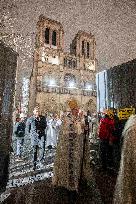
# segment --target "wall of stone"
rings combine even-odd
[[[108,88],[108,98],[110,107],[114,106],[116,108],[128,108],[132,107],[136,108],[136,59],[133,60],[128,62],[112,68],[107,71],[107,78],[108,84],[107,82]],[[113,103],[110,102],[114,101],[113,102]]]
[[[85,96],[78,94],[78,91],[74,90],[73,91],[73,95],[68,94],[64,94],[50,93],[38,92],[37,94],[37,98],[36,103],[40,108],[41,112],[44,114],[47,112],[53,112],[59,113],[60,111],[62,112],[69,109],[68,105],[68,101],[75,100],[76,100],[79,107],[85,111],[89,110],[92,113],[96,112],[96,97],[94,96]]]
[[[7,47],[6,47],[4,43],[0,41],[0,188],[5,185],[6,179],[6,175],[8,168],[8,161],[10,149],[10,145],[12,134],[12,118],[14,98],[15,88],[15,81],[17,62],[17,53],[14,52],[11,48]]]

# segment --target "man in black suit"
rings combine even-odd
[[[38,148],[39,150],[39,160],[41,168],[42,166],[42,162],[44,157],[45,145],[46,136],[45,134],[45,130],[47,126],[46,121],[46,117],[39,114],[39,108],[35,107],[33,112],[33,116],[29,117],[26,123],[26,134],[28,134],[29,132],[31,139],[31,143],[33,150],[33,157],[34,171],[36,168],[37,160]]]

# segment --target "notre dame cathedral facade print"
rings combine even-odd
[[[32,113],[33,108],[38,105],[43,113],[48,112],[56,112],[65,110],[69,100],[76,100],[79,106],[85,111],[89,110],[92,112],[96,110],[96,86],[95,84],[96,66],[95,49],[96,45],[95,38],[91,33],[87,33],[83,31],[78,31],[78,32],[70,45],[70,53],[64,52],[64,33],[63,26],[58,22],[54,20],[49,19],[41,15],[37,24],[37,32],[35,45],[34,60],[34,65],[31,77],[30,93],[29,112]]]

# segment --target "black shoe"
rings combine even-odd
[[[70,191],[68,192],[69,202],[71,204],[75,204],[77,199],[77,192],[75,191]]]
[[[35,172],[36,168],[36,164],[34,163],[33,169]]]
[[[16,161],[20,161],[20,162],[24,160],[19,156],[17,156]]]
[[[52,145],[49,145],[48,148],[49,150],[52,149]]]

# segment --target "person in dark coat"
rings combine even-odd
[[[121,140],[122,130],[123,132],[121,121],[120,121],[118,116],[116,112],[114,115],[114,127],[115,127],[113,132],[115,139],[113,146],[114,163],[115,170],[118,171],[119,169],[120,162],[121,152]]]
[[[17,147],[16,152],[17,160],[22,160],[21,156],[22,158],[23,146],[24,142],[25,130],[25,115],[22,113],[21,112],[18,122],[16,122],[14,129],[14,135],[16,136],[17,142]]]
[[[31,139],[31,143],[33,151],[33,162],[34,166],[33,169],[35,170],[36,168],[38,152],[38,148],[39,150],[39,163],[42,168],[42,162],[44,158],[45,142],[46,138],[45,131],[47,125],[46,122],[46,117],[39,114],[39,108],[35,107],[33,112],[33,116],[29,117],[26,124],[26,134],[30,134]]]

